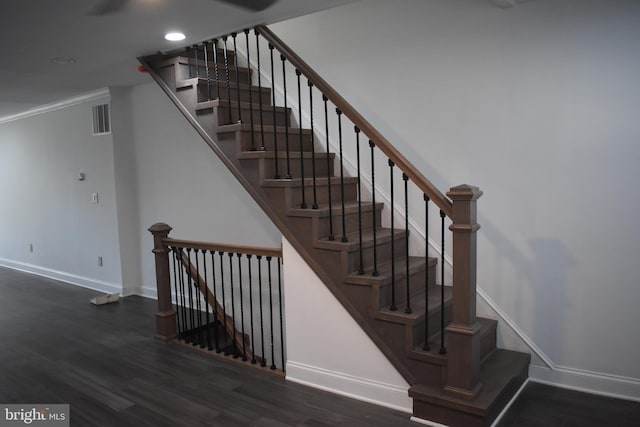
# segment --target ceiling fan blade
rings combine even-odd
[[[241,7],[255,11],[261,11],[267,8],[278,0],[218,0],[218,1],[232,5]]]
[[[90,10],[88,14],[95,16],[100,16],[115,13],[119,11],[126,6],[129,0],[101,0],[94,8]]]

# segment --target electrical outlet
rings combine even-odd
[[[100,255],[98,258],[98,266],[102,267],[103,265],[103,259]]]

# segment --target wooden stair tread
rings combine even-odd
[[[250,103],[246,101],[241,101],[240,104],[241,109],[249,109],[253,108],[254,112],[254,116],[259,113],[261,106],[262,105],[262,109],[263,113],[268,113],[273,114],[274,107],[277,113],[282,113],[291,112],[291,108],[289,107],[273,106],[267,104],[261,104],[254,102]],[[232,108],[237,109],[238,104],[236,100],[232,100],[220,99],[204,101],[196,103],[196,112],[212,109],[216,107],[228,107],[229,103],[231,103]],[[250,126],[250,122],[246,123]]]
[[[288,156],[286,151],[277,151],[269,150],[263,151],[258,150],[254,151],[243,151],[238,154],[238,159],[273,159],[277,157],[279,159],[285,159],[287,158],[299,160],[300,158],[311,159],[313,158],[313,153],[307,151],[303,151],[302,154],[297,150],[290,150]],[[335,157],[335,153],[315,153],[315,158],[317,159],[326,160],[328,156],[332,161]]]
[[[378,319],[395,323],[408,324],[413,324],[418,321],[422,321],[426,312],[425,308],[424,291],[422,291],[412,296],[411,303],[412,313],[405,313],[405,307],[404,303],[398,306],[397,310],[393,311],[386,307],[380,310],[375,317]],[[438,285],[429,288],[429,314],[431,315],[439,311],[441,306],[440,299],[441,287]],[[451,305],[452,300],[452,290],[450,286],[445,286],[445,306]]]
[[[206,78],[200,77],[193,77],[187,79],[176,81],[176,90],[186,89],[200,84],[204,85],[208,84]],[[230,81],[229,84],[231,91],[238,89],[245,90],[249,90],[249,88],[257,94],[259,90],[266,91],[271,89],[265,88],[261,88],[243,83],[238,84],[234,81]],[[219,84],[224,85],[224,89],[226,92],[226,81],[218,80]],[[215,85],[216,80],[210,80],[211,84]],[[232,100],[231,103],[235,103],[238,101]],[[224,94],[224,93],[221,88],[221,93]]]
[[[344,251],[354,251],[358,250],[360,246],[359,239],[359,232],[357,231],[346,234],[347,240],[346,242],[341,241],[342,235],[337,233],[340,228],[336,225],[334,228],[336,232],[336,236],[334,240],[330,240],[326,237],[317,240],[315,244],[316,249],[317,248]],[[387,228],[376,228],[376,241],[378,245],[390,241],[392,236],[391,229]],[[370,228],[362,231],[362,246],[366,248],[367,247],[373,246],[373,232]],[[399,230],[397,229],[393,231],[394,240],[405,238],[405,230]]]
[[[354,272],[348,275],[345,279],[345,283],[353,285],[378,286],[383,286],[389,284],[391,280],[392,264],[395,263],[395,271],[396,279],[404,279],[406,274],[406,257],[395,259],[395,262],[387,261],[378,264],[378,276],[373,276],[369,273],[361,274]],[[437,264],[437,259],[433,257],[425,258],[426,257],[409,256],[409,274],[411,275],[428,268]]]
[[[232,124],[222,125],[217,128],[217,134],[240,131],[249,131],[260,132],[262,131],[271,133],[275,131],[276,133],[280,133],[284,134],[287,128],[283,126],[263,125],[252,125],[248,123],[234,123]],[[311,130],[304,128],[288,128],[290,134],[297,134],[301,133],[306,134],[311,134]]]
[[[329,203],[319,203],[317,210],[310,207],[304,209],[302,208],[292,208],[288,211],[288,215],[294,217],[324,218],[329,216]],[[358,213],[358,201],[350,200],[345,202],[345,214]],[[361,207],[362,213],[368,213],[370,216],[373,206],[372,202],[365,201],[361,201]],[[342,208],[340,204],[337,208],[332,203],[332,208],[331,210],[333,215],[337,216],[342,214]],[[382,210],[384,206],[382,203],[376,203],[375,208],[378,210]]]
[[[300,178],[284,179],[275,179],[271,178],[269,179],[263,179],[262,185],[266,187],[300,187],[301,181],[304,181],[305,186],[313,186],[313,178],[304,178],[304,180]],[[316,184],[320,186],[326,186],[330,181],[332,185],[336,185],[340,184],[340,177],[316,177]],[[353,184],[357,183],[357,178],[345,177],[344,180],[345,184]],[[333,202],[334,206],[341,204],[338,202]]]
[[[496,408],[500,406],[499,402],[513,394],[524,380],[530,359],[529,354],[509,350],[497,349],[481,364],[479,376],[483,386],[475,400],[470,401],[448,395],[441,387],[425,384],[415,384],[409,390],[409,395],[414,399],[482,417],[486,417]]]

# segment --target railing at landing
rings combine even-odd
[[[166,341],[176,340],[212,354],[223,356],[235,361],[281,373],[285,371],[285,356],[282,275],[282,249],[179,240],[168,237],[172,228],[166,224],[156,223],[149,230],[153,235],[158,297],[158,312],[156,316],[156,338]]]

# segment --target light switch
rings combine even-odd
[[[98,193],[92,193],[92,203],[98,203],[99,200]]]

